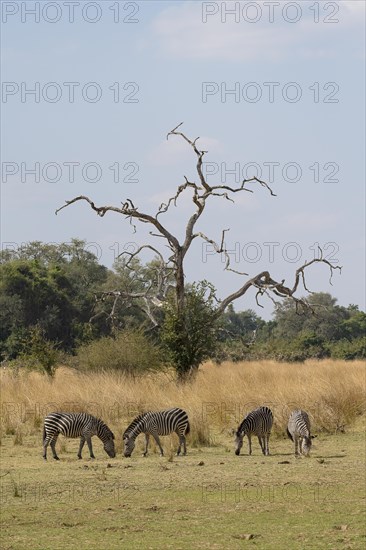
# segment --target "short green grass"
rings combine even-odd
[[[82,461],[76,458],[78,441],[60,439],[59,449],[60,461],[53,461],[50,451],[47,463],[42,460],[41,436],[23,436],[21,444],[14,445],[14,434],[2,437],[1,500],[1,550],[48,550],[195,549],[259,549],[263,550],[332,549],[361,549],[366,547],[365,524],[365,443],[364,426],[360,419],[355,428],[344,434],[317,436],[311,458],[294,458],[291,441],[273,437],[270,442],[271,457],[262,457],[257,440],[253,441],[253,455],[249,458],[245,441],[240,458],[234,455],[232,441],[225,436],[221,445],[208,448],[189,448],[187,457],[172,456],[170,438],[162,438],[168,456],[161,458],[152,450],[146,459],[140,455],[141,443],[130,460],[123,458],[120,451],[116,459],[108,459],[97,437],[93,439],[96,460],[89,459],[86,447]]]

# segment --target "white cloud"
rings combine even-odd
[[[341,0],[343,1],[339,2],[344,9],[348,12],[351,17],[359,18],[360,17],[364,17],[365,15],[366,7],[366,3],[362,0]]]
[[[336,43],[342,42],[340,34],[355,25],[361,25],[365,8],[363,0],[356,1],[349,0],[339,2],[339,12],[328,11],[332,8],[331,2],[326,10],[320,3],[319,14],[320,24],[314,23],[315,13],[311,2],[301,2],[301,17],[297,23],[286,22],[280,11],[275,14],[274,24],[269,22],[269,15],[262,5],[262,15],[257,23],[249,23],[241,17],[236,23],[233,16],[227,16],[226,22],[222,22],[222,12],[207,17],[207,23],[202,22],[202,2],[187,2],[169,7],[163,10],[153,22],[153,31],[163,52],[170,57],[181,59],[242,61],[262,58],[272,60],[279,60],[295,54],[316,57],[321,53],[322,57],[334,56],[334,33],[340,38]],[[225,3],[213,2],[215,6],[225,6],[232,9],[237,2],[229,2]],[[322,22],[327,18],[340,21],[339,22],[326,24]],[[294,17],[293,13],[288,12],[290,17]],[[329,41],[331,35],[333,40]]]
[[[229,22],[225,24],[221,23],[220,18],[216,18],[206,24],[202,23],[201,7],[200,3],[189,3],[177,6],[170,7],[163,11],[155,21],[153,25],[153,29],[160,39],[163,50],[173,57],[200,59],[229,59],[236,60],[253,58],[266,51],[269,57],[277,57],[284,47],[287,39],[282,35],[276,36],[276,48],[273,47],[276,29],[261,29],[249,27],[244,30],[242,26]]]

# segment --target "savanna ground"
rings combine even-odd
[[[366,547],[365,523],[365,418],[365,365],[361,362],[346,363],[325,361],[295,365],[266,362],[204,366],[193,383],[177,386],[169,374],[133,380],[112,373],[80,374],[60,367],[53,380],[36,373],[13,375],[5,370],[1,376],[2,394],[1,443],[2,467],[0,475],[1,496],[2,550],[79,550],[150,549],[237,549],[242,548],[277,549],[362,549]],[[116,459],[109,459],[97,437],[92,438],[96,460],[91,460],[86,446],[81,460],[76,459],[78,441],[59,437],[58,446],[59,460],[42,461],[42,423],[44,415],[53,410],[84,410],[102,417],[115,432],[118,453]],[[191,427],[186,458],[173,456],[178,441],[175,435],[162,439],[166,456],[161,458],[152,443],[149,457],[140,456],[144,439],[141,435],[131,459],[123,459],[121,435],[128,424],[140,410],[165,408],[179,405],[189,412]],[[253,440],[253,455],[249,458],[245,441],[240,458],[234,455],[232,430],[247,412],[259,405],[271,406],[275,419],[269,457],[262,457],[257,440]],[[310,459],[294,457],[292,443],[283,436],[289,412],[298,406],[310,412],[315,438]]]

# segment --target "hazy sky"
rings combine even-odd
[[[254,275],[267,266],[275,278],[292,282],[295,268],[316,255],[318,242],[327,258],[344,266],[341,277],[336,273],[330,287],[327,266],[315,265],[309,273],[308,287],[317,291],[330,291],[343,306],[354,302],[364,309],[364,232],[365,228],[364,163],[364,1],[316,2],[225,2],[149,1],[134,2],[2,2],[2,247],[12,247],[31,240],[61,242],[83,237],[105,265],[111,266],[116,253],[146,242],[147,226],[138,227],[136,235],[126,220],[113,212],[100,219],[86,204],[78,203],[55,216],[54,210],[76,195],[86,194],[98,204],[117,205],[128,197],[142,210],[152,214],[185,178],[195,178],[195,156],[187,144],[174,137],[166,141],[166,133],[182,121],[188,137],[202,136],[198,144],[209,151],[205,157],[209,183],[238,184],[242,178],[257,175],[269,182],[277,196],[272,198],[266,190],[251,183],[254,193],[237,194],[235,205],[222,199],[212,199],[197,228],[219,242],[222,228],[231,228],[226,237],[234,268]],[[223,272],[224,264],[197,241],[185,263],[188,280],[208,279],[216,285],[221,298],[243,284],[241,276]],[[188,192],[164,219],[167,227],[181,237],[193,205]],[[268,319],[273,305],[264,301],[265,310],[257,309],[252,292],[236,303],[236,310],[252,308]]]

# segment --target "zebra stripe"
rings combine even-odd
[[[144,456],[147,455],[150,435],[153,436],[160,450],[161,456],[165,455],[160,442],[159,435],[164,436],[176,432],[179,438],[179,446],[176,454],[180,455],[182,444],[183,446],[183,454],[186,455],[186,440],[185,436],[190,432],[190,427],[187,413],[183,410],[179,408],[172,408],[166,410],[155,412],[149,411],[137,416],[131,423],[125,431],[123,435],[124,447],[124,457],[130,457],[134,449],[137,436],[141,433],[145,433],[145,449]]]
[[[80,442],[78,458],[82,458],[82,450],[86,440],[91,458],[95,458],[92,447],[91,437],[95,435],[103,442],[106,453],[111,457],[115,457],[114,435],[107,425],[100,419],[86,413],[69,413],[57,412],[50,414],[45,418],[43,436],[43,458],[47,460],[47,446],[50,444],[54,459],[60,460],[56,453],[55,447],[57,439],[60,433],[66,437],[73,438],[80,437]]]
[[[296,410],[291,413],[289,419],[287,429],[287,433],[289,437],[295,444],[295,457],[302,453],[304,456],[308,456],[311,448],[312,442],[312,437],[310,431],[310,422],[308,414],[302,410]]]
[[[260,407],[247,415],[239,426],[236,434],[236,438],[235,442],[236,446],[235,454],[240,455],[240,450],[243,444],[243,439],[245,435],[248,437],[249,449],[249,455],[252,455],[251,436],[253,434],[257,435],[263,455],[269,455],[269,446],[268,448],[270,434],[273,423],[273,415],[271,411],[268,407]]]

